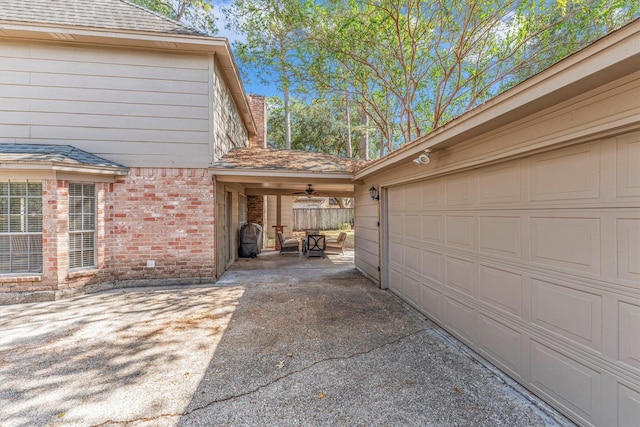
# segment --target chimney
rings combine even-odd
[[[266,97],[262,95],[248,95],[247,97],[250,109],[256,125],[256,135],[250,138],[249,145],[250,148],[267,148],[267,110]]]

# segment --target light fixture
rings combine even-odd
[[[369,190],[370,195],[373,200],[379,200],[379,196],[378,191],[374,185],[373,184]]]
[[[425,149],[423,153],[415,159],[413,161],[415,164],[420,165],[425,165],[429,163],[430,161],[430,156],[431,150],[429,149]]]

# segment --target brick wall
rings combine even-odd
[[[267,148],[267,110],[266,97],[259,95],[248,95],[247,97],[250,109],[256,125],[257,134],[250,139],[248,147]]]
[[[247,219],[249,222],[256,223],[260,225],[264,228],[265,218],[265,196],[247,196]]]
[[[199,281],[213,281],[215,276],[214,207],[214,188],[212,177],[207,169],[178,169],[132,168],[128,176],[117,179],[105,201],[107,214],[105,219],[107,232],[105,240],[109,249],[105,257],[105,266],[114,280],[169,279],[189,279]],[[147,268],[147,261],[155,261],[155,267]]]
[[[69,270],[68,261],[68,195],[69,181],[43,180],[43,273],[0,278],[0,303],[23,302],[52,299],[57,296],[72,295],[80,288],[91,286],[100,289],[131,285],[193,283],[213,282],[215,278],[214,205],[214,185],[208,169],[176,169],[132,168],[128,176],[118,177],[115,183],[96,183],[97,212],[96,223],[96,269]],[[147,267],[147,260],[155,261],[155,268]],[[40,290],[40,294],[25,295]]]

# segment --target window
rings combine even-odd
[[[42,271],[42,184],[38,182],[22,182],[6,181],[0,183],[0,273],[26,273]]]
[[[95,266],[95,247],[96,211],[95,184],[91,183],[69,183],[69,269],[82,268]]]

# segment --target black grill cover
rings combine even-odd
[[[240,243],[239,248],[239,257],[256,257],[261,252],[262,246],[262,228],[259,224],[251,223],[246,223],[241,226],[239,239]]]

